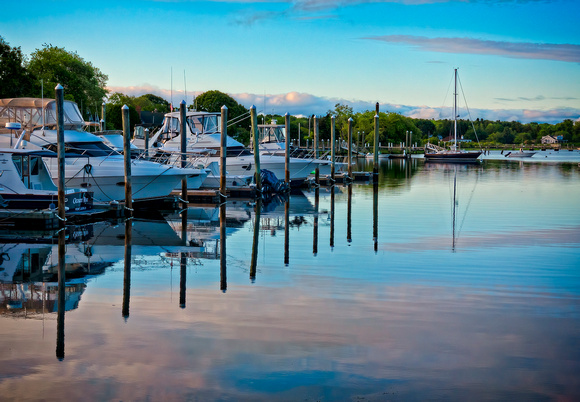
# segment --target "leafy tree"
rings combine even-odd
[[[20,47],[11,47],[0,35],[0,98],[9,98],[33,96],[35,92],[34,89],[34,78],[25,67],[25,58],[22,53]]]
[[[354,116],[353,109],[347,105],[343,105],[338,102],[335,106],[334,110],[328,110],[327,114],[335,116],[335,124],[336,136],[344,140],[348,140],[348,119]],[[354,128],[353,126],[353,131],[355,131]]]
[[[110,130],[123,130],[122,121],[122,108],[125,103],[106,103],[106,128]],[[133,134],[134,126],[141,123],[140,116],[133,105],[127,105],[129,108],[129,112],[130,130]]]
[[[235,99],[228,95],[217,90],[212,90],[200,94],[196,99],[197,109],[201,111],[214,112],[221,112],[221,107],[225,105],[228,109],[228,121],[230,121],[238,118],[242,119],[237,123],[230,126],[228,123],[228,135],[230,135],[239,141],[245,144],[249,144],[250,134],[247,128],[249,125],[249,111],[242,105],[238,103]]]
[[[86,61],[75,52],[70,52],[62,48],[48,44],[44,44],[42,49],[37,49],[31,54],[31,58],[28,64],[28,71],[38,79],[37,86],[43,80],[45,97],[54,97],[54,88],[58,83],[63,86],[66,99],[75,101],[83,112],[83,108],[98,107],[101,103],[107,92],[105,88],[108,77],[91,63]]]

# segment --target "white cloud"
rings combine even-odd
[[[580,45],[572,44],[562,44],[542,43],[495,41],[470,38],[441,38],[443,37],[430,38],[422,36],[406,35],[386,35],[362,38],[390,43],[409,45],[423,51],[447,53],[491,55],[515,58],[550,60],[568,62],[580,62]]]
[[[254,105],[260,113],[284,115],[286,113],[293,115],[324,115],[338,103],[352,107],[355,112],[374,110],[376,100],[355,100],[351,99],[322,97],[310,94],[298,92],[290,92],[283,94],[262,94],[240,93],[229,93],[234,99],[247,108]],[[523,123],[536,122],[558,123],[566,119],[576,120],[580,114],[580,108],[557,108],[546,110],[524,109],[471,109],[471,119],[481,118],[489,120],[518,121]],[[409,117],[416,118],[434,119],[451,118],[452,114],[450,107],[434,107],[425,105],[419,106],[384,103],[380,103],[380,110],[384,112],[395,112]],[[110,92],[119,92],[133,96],[138,96],[148,93],[152,93],[170,101],[171,91],[150,85],[127,87],[109,87]],[[173,91],[173,104],[178,104],[184,97],[184,91]],[[198,96],[202,92],[188,92],[188,103],[192,103],[193,95]]]

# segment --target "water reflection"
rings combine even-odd
[[[432,398],[451,400],[577,400],[579,396],[580,355],[578,349],[580,290],[580,214],[578,210],[580,167],[503,165],[504,161],[487,161],[481,166],[427,166],[412,159],[405,191],[396,191],[388,184],[346,186],[318,192],[299,194],[261,206],[231,200],[224,206],[187,207],[187,214],[169,214],[166,221],[132,221],[131,255],[124,255],[126,222],[111,222],[66,229],[65,287],[57,289],[56,232],[37,237],[35,243],[11,233],[0,246],[1,334],[7,353],[0,354],[0,393],[6,399],[42,399],[51,394],[56,399],[161,399],[252,400],[422,400]],[[168,258],[180,256],[179,303],[184,307],[187,286],[187,309],[175,308]],[[127,292],[119,286],[129,272],[131,283],[131,321],[118,320],[118,309]],[[64,356],[64,310],[66,314],[66,359],[54,370],[54,341],[60,356]],[[260,280],[255,282],[258,251],[262,270]],[[368,239],[372,227],[373,241],[352,242],[352,238]],[[315,233],[315,216],[329,210],[328,220],[319,215]],[[47,340],[41,335],[44,324],[49,328]],[[455,206],[455,243],[451,238]],[[56,318],[63,310],[62,331]],[[317,243],[316,255],[306,252]],[[53,319],[40,320],[40,311]],[[229,264],[225,284],[225,256]],[[284,224],[284,237],[276,235]]]
[[[63,226],[59,231],[58,236],[58,291],[57,314],[57,333],[56,358],[62,361],[65,356],[65,341],[64,339],[65,335],[64,331],[65,323],[65,283],[66,279],[65,272],[65,231]]]
[[[226,267],[227,259],[226,245],[227,229],[226,231],[227,213],[226,204],[225,202],[220,205],[220,290],[225,293],[227,289],[227,265]]]
[[[250,278],[251,282],[254,282],[256,277],[256,271],[258,251],[258,243],[260,228],[260,218],[262,207],[262,199],[258,198],[255,205],[254,228],[253,235],[252,248],[250,270]]]
[[[123,294],[122,315],[125,321],[127,321],[129,317],[130,292],[131,286],[131,272],[132,250],[132,231],[133,219],[126,219],[124,226],[125,230],[124,243],[125,241],[124,250],[124,271],[123,290]]]
[[[320,189],[319,185],[316,185],[315,190],[315,203],[314,210],[313,233],[313,254],[315,257],[318,253],[318,223],[319,215],[318,217],[319,209],[319,203]]]

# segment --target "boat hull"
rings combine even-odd
[[[44,194],[35,193],[29,194],[22,194],[0,193],[0,196],[3,200],[2,207],[10,209],[56,209],[58,202],[58,196],[57,192],[47,192]],[[68,191],[65,195],[65,207],[67,212],[92,210],[93,206],[93,200],[92,193],[87,191]]]
[[[436,153],[428,153],[424,155],[426,161],[437,162],[460,163],[474,163],[478,162],[478,159],[482,152],[476,151],[478,152],[458,152]]]

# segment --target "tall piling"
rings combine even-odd
[[[314,155],[314,159],[318,159],[319,153],[318,155],[319,135],[319,121],[316,115],[314,115],[314,122],[313,120],[314,128],[314,138],[313,143]],[[319,179],[319,166],[317,162],[315,162],[315,182],[317,186],[318,186],[320,182]]]
[[[352,175],[352,149],[353,121],[352,117],[348,119],[348,154],[347,152],[348,174],[349,180],[351,180],[353,176]]]
[[[220,159],[220,202],[224,202],[226,199],[226,179],[227,171],[226,167],[227,145],[227,131],[228,109],[226,105],[221,106],[221,118]]]
[[[129,107],[125,104],[122,108],[122,118],[124,153],[124,163],[125,185],[125,201],[126,215],[132,216],[132,193],[131,170],[131,159],[130,138],[130,134]]]
[[[59,84],[55,87],[56,97],[57,129],[57,152],[58,174],[58,208],[57,212],[60,219],[60,228],[63,229],[65,220],[65,153],[64,130],[64,88]]]
[[[335,150],[336,146],[335,141],[335,117],[333,114],[331,117],[331,183],[334,184],[335,178]]]
[[[260,194],[262,190],[261,175],[260,163],[259,144],[259,139],[258,132],[256,107],[253,104],[250,109],[251,119],[252,132],[253,146],[254,157],[255,167],[255,180],[257,190]]]
[[[145,158],[148,159],[149,157],[149,135],[150,133],[148,128],[145,128],[144,131],[144,150]]]
[[[377,101],[376,106],[376,113],[374,117],[374,142],[373,171],[373,180],[376,181],[378,177],[379,157],[379,104]]]
[[[104,101],[101,106],[101,113],[102,129],[103,131],[106,130],[106,105]]]
[[[285,115],[285,180],[286,184],[290,185],[290,116],[288,112]]]
[[[180,150],[181,168],[185,168],[187,164],[187,128],[186,107],[186,103],[183,99],[180,103]],[[181,185],[182,189],[181,194],[181,198],[184,202],[182,207],[185,208],[188,200],[188,193],[187,176],[182,179]]]

